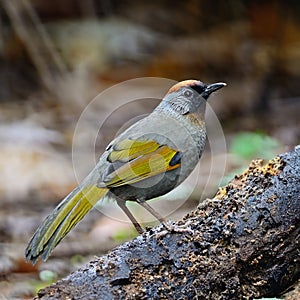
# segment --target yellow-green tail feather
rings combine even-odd
[[[26,259],[34,264],[40,255],[44,261],[48,258],[51,252],[61,240],[89,211],[96,203],[101,198],[107,193],[108,189],[98,187],[94,184],[88,184],[82,188],[77,188],[72,191],[53,211],[42,223],[34,234],[25,251]]]

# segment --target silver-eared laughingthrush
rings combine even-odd
[[[225,86],[225,83],[206,84],[196,80],[186,80],[172,86],[160,103],[151,114],[134,124],[122,133],[109,144],[96,166],[80,185],[67,196],[62,201],[42,223],[35,232],[26,249],[26,258],[34,264],[40,255],[44,261],[48,258],[51,252],[61,240],[88,212],[104,196],[114,199],[131,221],[140,234],[144,231],[126,206],[126,201],[135,201],[141,205],[160,221],[167,229],[171,228],[161,215],[152,208],[146,201],[167,193],[180,184],[192,171],[200,159],[206,140],[205,116],[206,101],[211,93]]]

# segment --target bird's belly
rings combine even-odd
[[[180,168],[179,169],[173,170],[166,173],[157,175],[140,181],[136,183],[119,187],[111,188],[110,191],[113,195],[125,201],[148,200],[165,194],[172,190],[179,184],[180,184],[179,180]]]

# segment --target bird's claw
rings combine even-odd
[[[183,226],[176,225],[174,224],[170,224],[166,222],[163,222],[162,224],[165,228],[165,230],[163,230],[160,232],[156,234],[157,239],[158,238],[166,236],[169,233],[182,233],[193,234],[194,232],[189,225],[191,224],[186,224]]]

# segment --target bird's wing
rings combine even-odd
[[[107,159],[110,165],[107,172],[99,185],[101,187],[112,188],[134,183],[150,177],[176,169],[180,166],[181,160],[181,152],[168,146],[167,144],[162,145],[153,140],[144,139],[138,140],[133,140],[126,138],[112,145]]]

